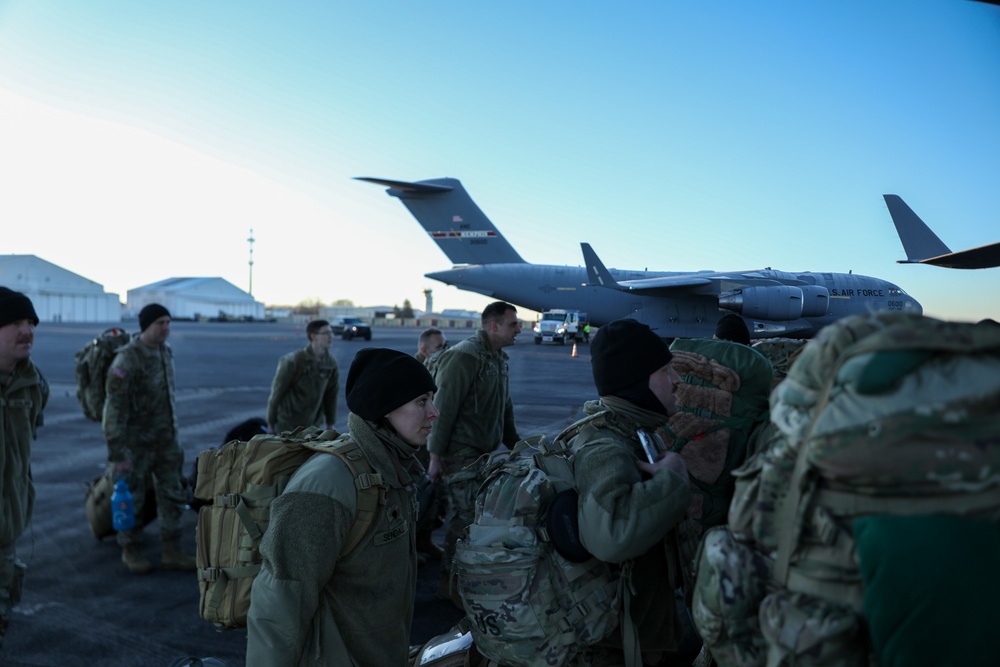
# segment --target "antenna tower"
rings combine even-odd
[[[252,288],[253,282],[253,244],[255,240],[253,236],[253,229],[250,227],[250,235],[247,240],[249,247],[249,287],[248,292],[251,297],[253,294]]]

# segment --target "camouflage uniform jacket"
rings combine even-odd
[[[32,516],[35,493],[30,471],[31,440],[36,436],[36,423],[45,403],[39,382],[39,373],[30,359],[19,362],[12,373],[0,373],[0,478],[0,494],[2,501],[0,512],[0,545],[13,544],[23,532]]]
[[[110,461],[120,461],[126,459],[126,450],[134,450],[175,442],[179,448],[174,389],[174,367],[171,347],[166,343],[154,348],[147,347],[137,336],[118,351],[109,369],[106,384],[106,395],[102,423],[108,445]]]
[[[636,461],[645,459],[636,431],[641,426],[651,431],[666,422],[666,415],[657,423],[658,414],[635,408],[627,416],[610,408],[602,402],[592,401],[583,406],[588,414],[569,443],[573,451],[572,464],[579,495],[578,517],[581,542],[595,557],[607,562],[633,561],[631,615],[637,627],[642,650],[675,650],[680,639],[680,629],[676,618],[673,574],[675,567],[668,559],[664,541],[683,516],[692,496],[687,480],[671,470],[660,470],[651,478],[637,469]],[[648,416],[649,422],[641,424],[632,415]],[[621,639],[615,634],[609,639]]]
[[[283,493],[272,503],[270,522],[261,544],[262,568],[253,585],[248,621],[247,667],[346,665],[401,667],[406,666],[416,587],[417,563],[414,537],[416,510],[414,483],[419,474],[408,445],[390,444],[365,419],[349,414],[350,437],[359,444],[369,463],[388,485],[385,504],[378,507],[377,516],[362,541],[348,555],[339,556],[356,515],[357,499],[352,473],[338,457],[319,453],[298,469]]]
[[[475,335],[432,356],[430,367],[438,389],[433,400],[441,413],[428,440],[428,451],[446,457],[458,454],[479,454],[492,451],[501,443],[511,447],[519,440],[514,421],[513,408],[509,388],[508,356],[504,351],[493,351],[484,331],[479,331]]]
[[[336,422],[339,379],[339,369],[335,358],[326,350],[321,357],[315,354],[309,345],[302,349],[286,354],[280,358],[273,381],[267,408],[267,423],[277,425],[279,431],[293,430],[299,426],[316,426],[323,429],[327,424],[332,425]]]

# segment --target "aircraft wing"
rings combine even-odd
[[[974,269],[991,268],[1000,266],[1000,242],[919,260],[914,263],[928,264],[947,268]],[[905,260],[898,260],[897,263],[912,263]]]
[[[759,277],[758,271],[732,272],[723,273],[711,272],[686,273],[642,279],[617,281],[611,274],[588,243],[581,243],[588,277],[588,284],[606,287],[631,293],[652,296],[677,296],[693,294],[718,295],[721,291],[739,286],[789,284],[779,282],[771,278]]]
[[[369,177],[355,177],[355,179],[385,186],[406,192],[425,193],[444,193],[451,192],[453,188],[445,185],[415,182],[411,182]]]

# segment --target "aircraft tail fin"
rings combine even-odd
[[[525,263],[522,258],[470,197],[458,179],[444,178],[410,182],[358,176],[357,180],[388,186],[387,194],[399,198],[454,265],[475,264]]]
[[[581,245],[588,278],[589,285],[602,286],[612,288],[620,288],[619,283],[613,278],[608,270],[592,248],[589,243],[583,242]]]
[[[898,195],[886,194],[883,196],[899,237],[907,256],[907,260],[899,260],[898,263],[919,263],[925,259],[932,258],[952,253],[951,251],[939,238],[912,210]]]
[[[1000,242],[959,251],[953,252],[940,240],[900,197],[888,194],[883,196],[907,255],[907,260],[900,260],[896,263],[918,263],[957,269],[980,269],[1000,266]]]

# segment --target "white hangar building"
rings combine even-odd
[[[127,294],[128,313],[135,318],[142,308],[149,303],[158,303],[166,307],[173,319],[204,319],[222,317],[233,319],[251,318],[264,319],[264,304],[253,300],[253,296],[220,277],[175,277],[129,290]]]
[[[22,292],[32,300],[34,308],[41,322],[121,322],[121,307],[118,294],[105,292],[102,285],[33,255],[8,254],[0,256],[0,286]]]

